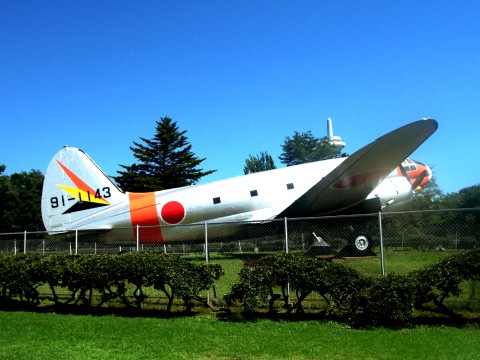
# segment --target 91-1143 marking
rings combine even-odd
[[[103,199],[111,197],[110,187],[104,187],[101,189],[99,188],[96,190],[94,198],[99,199],[103,198]],[[59,197],[55,196],[50,198],[51,207],[54,208],[58,208],[60,205]],[[60,199],[61,201],[61,205],[64,206],[66,205],[65,199],[65,195],[61,195]],[[78,193],[78,198],[80,203],[83,202],[81,192]],[[87,191],[88,200],[84,200],[90,202],[91,200],[91,196],[90,191]],[[67,200],[70,201],[75,200],[75,198],[68,197]]]

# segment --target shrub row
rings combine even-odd
[[[441,313],[452,314],[445,304],[445,299],[460,295],[462,282],[466,280],[480,280],[480,249],[453,255],[423,269],[414,271],[405,276],[393,275],[375,279],[364,276],[348,266],[314,257],[297,254],[270,255],[245,265],[240,272],[239,279],[224,298],[227,305],[231,308],[239,306],[245,314],[253,314],[265,306],[270,314],[277,312],[279,301],[288,313],[305,313],[304,301],[312,293],[318,294],[327,304],[327,314],[352,323],[380,326],[402,326],[410,322],[415,309],[422,309],[428,304],[436,307]],[[201,301],[200,292],[211,288],[224,272],[219,264],[199,265],[179,256],[150,253],[136,252],[116,255],[51,256],[47,257],[0,255],[0,304],[16,299],[33,304],[40,303],[39,286],[49,288],[51,293],[48,297],[56,304],[69,303],[93,305],[93,295],[97,293],[95,304],[100,306],[107,302],[117,301],[127,306],[141,307],[147,297],[144,289],[152,287],[164,294],[167,299],[166,311],[171,311],[174,299],[182,299],[187,311],[191,310],[195,299]],[[59,289],[70,294],[67,298],[56,295]],[[287,287],[290,287],[291,299],[287,297]]]
[[[147,297],[144,291],[146,287],[151,287],[163,293],[168,300],[166,310],[171,310],[174,299],[182,299],[188,312],[192,309],[194,299],[199,299],[199,293],[213,286],[223,273],[220,265],[199,265],[179,256],[150,253],[135,252],[118,255],[53,256],[45,257],[0,255],[0,301],[7,302],[17,298],[24,302],[39,303],[40,299],[38,288],[43,285],[47,285],[51,292],[51,298],[55,304],[68,303],[77,303],[92,305],[93,294],[98,294],[98,305],[113,301],[119,301],[125,305],[140,308]],[[58,289],[68,290],[69,297],[62,301],[57,294]]]
[[[416,292],[415,301],[415,305],[420,308],[427,303],[433,303],[439,310],[448,314],[451,311],[444,305],[444,300],[450,297],[458,297],[461,293],[461,282],[468,280],[480,280],[480,249],[476,249],[456,254],[443,259],[423,269],[411,272],[410,276],[414,282]]]
[[[409,323],[416,307],[420,308],[427,303],[433,303],[441,312],[450,313],[443,303],[447,297],[460,295],[460,282],[467,280],[480,280],[480,249],[453,255],[421,270],[411,272],[408,276],[392,275],[376,279],[367,278],[351,268],[340,264],[326,261],[320,258],[310,257],[298,254],[276,255],[265,257],[254,264],[250,264],[241,270],[239,279],[225,297],[228,306],[240,306],[245,314],[253,314],[261,306],[267,307],[270,313],[276,312],[275,305],[276,300],[283,299],[283,306],[290,312],[304,312],[302,304],[308,295],[315,293],[322,297],[328,305],[327,312],[345,320],[366,325],[385,326],[402,326]],[[292,303],[289,303],[286,293],[287,283],[294,294]]]
[[[269,312],[275,312],[275,301],[283,298],[283,306],[289,311],[305,312],[302,304],[306,297],[316,291],[334,310],[343,311],[354,311],[357,303],[356,295],[366,286],[367,279],[361,276],[358,272],[351,268],[314,257],[302,255],[271,255],[261,259],[255,264],[244,267],[240,272],[239,280],[233,285],[231,291],[224,297],[228,306],[240,305],[244,312],[253,312],[260,306],[268,306]],[[296,295],[296,301],[291,305],[287,296],[287,284]]]

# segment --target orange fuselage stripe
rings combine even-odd
[[[142,226],[153,226],[148,228],[140,229],[140,241],[143,243],[163,243],[163,238],[156,206],[155,195],[152,191],[148,193],[129,193],[131,222],[133,227]],[[135,233],[136,229],[134,229]]]

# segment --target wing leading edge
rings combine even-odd
[[[433,119],[422,119],[399,128],[381,137],[357,151],[326,176],[318,182],[278,215],[277,217],[291,217],[312,216],[330,213],[351,207],[363,201],[384,179],[392,171],[438,129],[438,122]]]

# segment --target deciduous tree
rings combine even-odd
[[[274,169],[276,169],[276,166],[272,157],[266,151],[262,151],[255,156],[250,154],[245,163],[244,168],[244,174],[254,173]]]
[[[282,147],[283,151],[279,158],[281,162],[287,166],[291,166],[316,161],[330,159],[339,157],[341,150],[330,143],[327,137],[317,138],[309,131],[302,133],[295,131],[293,137],[287,136]]]
[[[32,170],[28,172],[15,173],[10,176],[4,175],[0,175],[0,232],[35,231],[40,231],[44,230],[41,214],[41,198],[44,175],[38,170]],[[5,166],[0,166],[0,174],[5,170]]]
[[[441,206],[441,201],[443,194],[437,183],[435,175],[429,181],[425,187],[420,190],[417,190],[414,195],[413,206],[413,210],[428,210],[439,209]]]

